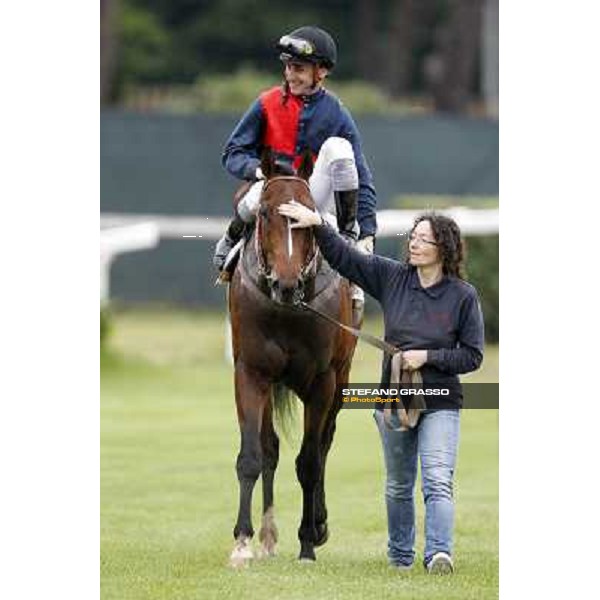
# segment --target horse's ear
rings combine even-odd
[[[273,175],[275,170],[275,166],[274,157],[272,151],[270,147],[265,147],[262,152],[261,157],[261,163],[260,167],[265,178],[270,179]]]
[[[298,176],[307,181],[310,177],[313,171],[313,164],[312,155],[309,149],[306,149],[302,155],[302,160],[300,165],[298,169]]]

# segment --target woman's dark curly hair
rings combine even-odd
[[[429,221],[435,240],[438,244],[438,248],[442,262],[443,274],[453,276],[464,279],[464,258],[465,250],[459,227],[452,218],[432,212],[428,212],[418,216],[415,220],[410,233],[412,234],[417,225],[423,221]]]

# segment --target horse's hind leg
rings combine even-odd
[[[251,509],[253,489],[262,469],[262,455],[260,437],[261,424],[263,412],[270,397],[270,385],[268,381],[257,374],[248,370],[243,364],[238,363],[235,368],[235,382],[236,404],[241,435],[241,447],[237,458],[236,467],[239,484],[239,507],[237,521],[233,533],[236,541],[230,559],[230,564],[235,567],[246,565],[253,557],[250,541],[254,534],[251,517]]]
[[[270,401],[264,409],[261,436],[263,459],[262,477],[263,489],[263,512],[262,523],[258,538],[261,542],[260,557],[274,556],[278,535],[274,517],[274,479],[279,457],[279,440],[273,426],[272,413],[272,406]]]

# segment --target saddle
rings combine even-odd
[[[233,201],[234,208],[237,210],[237,207],[240,201],[246,194],[254,183],[254,181],[244,181],[234,194]]]
[[[224,285],[230,282],[238,262],[241,250],[249,234],[251,234],[253,227],[247,224],[243,236],[234,246],[230,251],[225,260],[223,268],[217,277],[214,284],[215,286]],[[242,198],[245,196],[254,182],[252,181],[244,181],[234,194],[233,201],[234,208],[237,212],[237,207]]]

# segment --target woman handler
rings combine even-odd
[[[403,351],[403,368],[420,371],[424,385],[448,388],[449,395],[427,397],[427,407],[414,428],[396,430],[389,427],[380,409],[374,415],[382,441],[387,476],[385,492],[388,523],[388,556],[391,564],[402,569],[409,569],[414,563],[415,521],[414,496],[418,457],[421,462],[422,486],[425,505],[425,537],[424,564],[429,573],[451,573],[454,567],[452,558],[454,513],[453,482],[459,433],[459,409],[462,404],[462,389],[457,375],[476,370],[482,362],[484,345],[483,320],[477,290],[462,278],[463,246],[459,228],[451,218],[433,213],[424,214],[416,219],[408,240],[408,260],[404,263],[380,256],[363,254],[348,244],[314,212],[294,202],[280,206],[280,214],[297,220],[291,227],[314,226],[315,236],[323,255],[333,268],[379,301],[383,311],[385,326],[385,339]],[[382,367],[382,388],[390,384],[390,359],[385,355]]]

